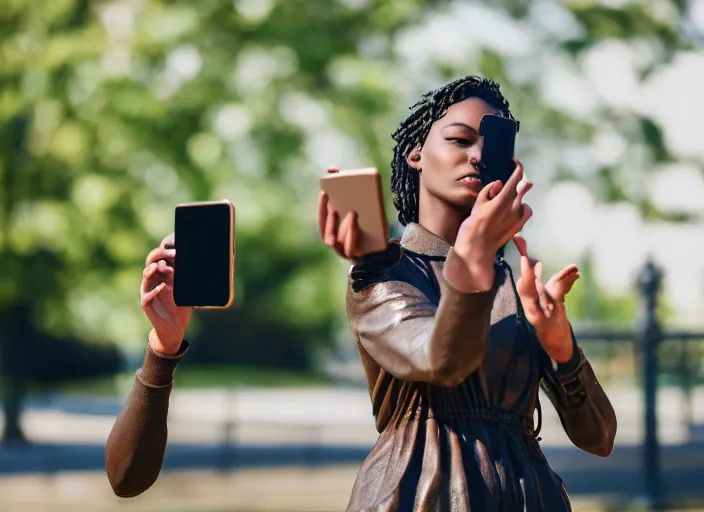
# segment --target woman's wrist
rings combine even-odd
[[[152,328],[148,336],[148,342],[151,349],[158,355],[166,357],[170,357],[174,356],[179,352],[182,340],[175,344],[174,343],[164,344],[162,340],[159,337],[156,331]]]
[[[542,346],[553,362],[554,365],[564,365],[574,361],[575,357],[579,357],[579,351],[570,326],[562,324],[549,330],[542,332],[536,328],[536,334]]]
[[[495,279],[494,256],[489,257],[482,253],[469,251],[463,252],[459,252],[453,248],[450,248],[443,271],[444,277],[448,284],[457,290],[464,293],[472,293],[486,291],[493,287]]]

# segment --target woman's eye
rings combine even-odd
[[[472,142],[468,139],[464,138],[448,138],[447,140],[454,144],[458,145],[462,147],[466,147],[471,146]]]

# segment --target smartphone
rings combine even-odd
[[[385,251],[388,245],[389,237],[389,227],[385,212],[380,174],[376,168],[367,168],[363,169],[348,170],[327,174],[320,179],[321,188],[329,196],[329,204],[337,214],[340,222],[344,219],[348,212],[353,211],[357,213],[359,231],[357,244],[358,250],[354,256],[360,256],[371,253]]]
[[[235,239],[235,210],[233,204],[227,200],[181,204],[175,208],[175,223],[174,236],[176,252],[174,263],[174,277],[173,292],[176,305],[182,307],[194,307],[206,309],[225,309],[232,305],[235,297],[234,287]]]
[[[516,136],[519,129],[519,123],[512,119],[491,114],[487,114],[482,117],[480,124],[480,135],[484,137],[481,161],[479,165],[482,181],[486,184],[499,180],[504,184],[514,171],[516,166],[513,160]]]

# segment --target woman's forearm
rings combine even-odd
[[[608,456],[613,448],[617,426],[617,420],[613,406],[601,386],[589,362],[578,344],[574,341],[574,357],[566,363],[556,364],[552,361],[546,364],[547,368],[544,373],[543,386],[558,414],[566,433],[575,446],[590,453],[604,457]]]
[[[360,291],[351,291],[348,295],[348,310],[351,326],[362,346],[379,365],[401,380],[422,381],[445,387],[456,387],[482,363],[488,345],[491,311],[496,288],[476,293],[460,293],[441,279],[442,296],[439,305],[435,306],[422,291],[408,283],[398,281],[382,282]]]
[[[157,354],[148,346],[146,352],[143,367],[138,371],[131,391],[111,431],[106,444],[106,468],[109,481],[114,493],[121,497],[132,497],[140,494],[152,486],[161,471],[167,439],[167,418],[174,371],[178,363],[187,351],[188,344],[184,341],[178,353],[170,357]]]

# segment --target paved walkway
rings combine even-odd
[[[169,420],[170,440],[180,443],[221,443],[230,425],[230,433],[239,443],[336,444],[367,446],[374,443],[376,436],[368,392],[363,389],[334,388],[286,389],[223,389],[175,391],[172,396]],[[122,403],[113,397],[89,398],[60,396],[33,401],[24,417],[24,427],[32,440],[55,443],[104,443]],[[704,441],[703,428],[692,433],[684,420],[687,403],[682,393],[676,388],[664,388],[659,393],[658,416],[661,443],[666,444],[680,444],[695,440]],[[607,389],[618,418],[617,445],[636,445],[642,438],[642,401],[640,390],[630,387]],[[543,446],[566,447],[571,445],[549,400],[541,394],[543,406]],[[692,395],[692,418],[695,424],[704,425],[704,388],[698,388]]]
[[[24,512],[272,512],[340,512],[345,509],[356,474],[357,466],[333,466],[320,469],[287,468],[230,472],[194,471],[162,474],[153,487],[139,497],[121,500],[113,495],[103,473],[73,473],[50,477],[37,476],[0,478],[0,510]],[[605,510],[601,500],[573,498],[575,511],[584,512]]]
[[[19,510],[14,504],[35,501],[38,508],[22,507],[22,512],[41,510],[142,510],[147,511],[290,510],[343,510],[358,467],[376,438],[368,395],[364,389],[321,389],[180,391],[173,394],[169,423],[170,437],[164,472],[157,485],[145,497],[126,501],[113,498],[104,475],[104,444],[120,405],[120,400],[102,398],[93,400],[64,397],[33,401],[24,419],[25,429],[34,442],[29,448],[0,449],[0,510]],[[543,448],[554,469],[562,475],[572,495],[582,498],[598,494],[638,495],[643,489],[640,443],[642,411],[640,393],[632,388],[608,389],[619,419],[616,451],[607,459],[591,456],[574,448],[568,440],[549,401],[544,397]],[[704,443],[694,438],[682,422],[686,402],[676,389],[662,390],[658,406],[666,484],[669,491],[684,495],[699,489],[704,478]],[[704,392],[698,389],[693,398],[693,420],[704,424]],[[262,475],[272,475],[278,492],[265,492],[270,479]],[[46,494],[55,495],[57,508],[47,505]],[[301,501],[303,508],[296,508],[296,500]],[[216,504],[227,496],[228,503]]]

